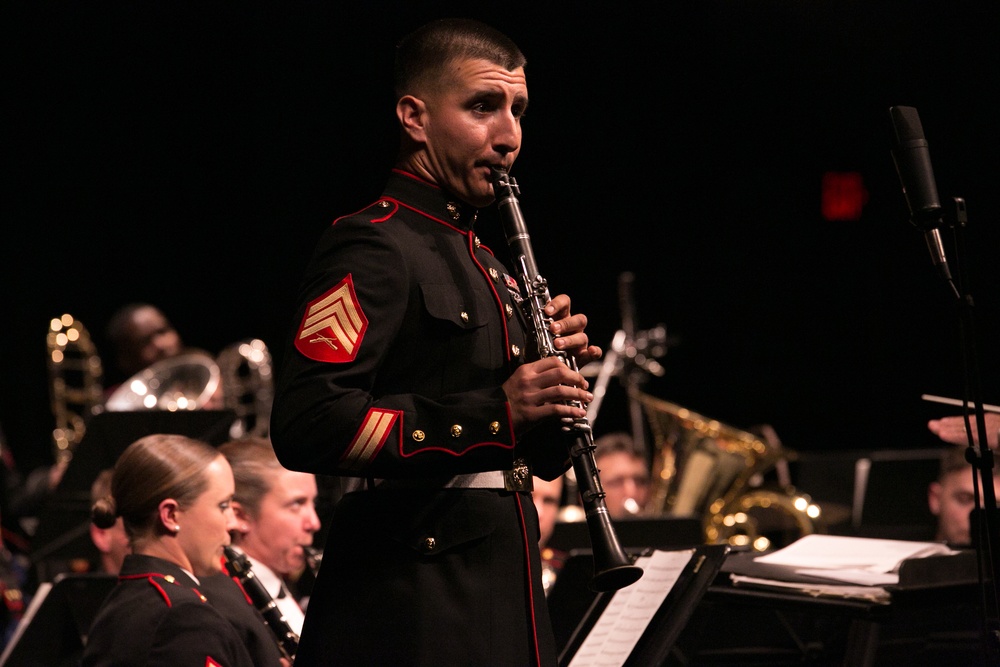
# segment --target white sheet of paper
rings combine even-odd
[[[823,584],[788,582],[731,574],[730,577],[734,584],[738,585],[745,584],[763,586],[767,588],[779,588],[799,591],[814,596],[830,596],[848,599],[861,599],[881,603],[888,603],[891,595],[883,588],[879,586],[836,584]]]
[[[755,562],[819,570],[861,570],[876,573],[889,573],[896,572],[900,563],[906,559],[940,554],[944,555],[957,553],[942,543],[895,540],[816,534],[810,534],[777,551],[756,558]],[[831,576],[828,572],[819,576]]]
[[[821,577],[853,584],[867,586],[875,586],[894,585],[899,583],[899,575],[895,573],[882,573],[859,569],[823,569],[797,568],[796,572],[803,575]]]
[[[643,576],[635,583],[616,592],[600,617],[570,662],[570,667],[620,667],[626,661],[651,620],[675,584],[694,553],[693,549],[676,551],[656,551],[650,556],[638,558],[635,564],[643,569]]]

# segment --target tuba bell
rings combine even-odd
[[[106,400],[105,409],[112,412],[150,410],[180,411],[222,407],[218,397],[221,390],[221,372],[213,357],[204,351],[192,350],[157,362],[137,373],[120,385]]]
[[[261,339],[251,339],[229,345],[216,357],[200,350],[192,350],[160,361],[141,371],[122,384],[107,400],[106,409],[110,411],[158,410],[176,411],[208,409],[230,409],[237,418],[230,430],[230,437],[236,438],[250,435],[267,437],[273,392],[273,378],[271,370],[271,358],[267,347]]]
[[[805,494],[798,492],[786,478],[771,484],[764,484],[765,475],[795,457],[793,452],[786,449],[773,439],[732,427],[670,402],[637,391],[632,394],[642,406],[647,418],[654,441],[651,496],[646,508],[647,514],[666,516],[691,516],[701,519],[707,543],[722,543],[764,551],[774,546],[782,546],[804,535],[823,530],[819,507]]]

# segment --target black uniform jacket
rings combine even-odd
[[[254,661],[234,627],[207,599],[198,588],[198,584],[177,565],[159,558],[141,555],[127,555],[119,576],[119,582],[102,605],[91,627],[82,663],[86,667],[108,666],[163,667],[254,667]]]
[[[220,572],[219,574],[200,578],[199,590],[208,598],[210,604],[220,611],[237,631],[252,657],[254,664],[262,667],[279,665],[282,654],[278,646],[278,639],[241,585],[226,573]]]
[[[381,198],[363,210],[335,221],[321,238],[304,277],[295,331],[282,358],[272,413],[271,438],[279,459],[288,469],[387,480],[370,489],[345,495],[331,516],[323,561],[306,616],[295,665],[555,665],[555,650],[541,581],[537,516],[529,494],[498,488],[447,489],[450,478],[461,474],[511,469],[516,458],[526,458],[535,474],[550,480],[567,469],[569,445],[557,421],[516,439],[502,383],[538,349],[525,327],[517,281],[473,232],[477,212],[450,197],[446,191],[398,169],[391,174]]]
[[[446,192],[405,172],[393,171],[382,198],[360,212],[337,220],[322,236],[305,275],[293,342],[283,356],[272,414],[271,435],[278,457],[288,469],[379,478],[435,477],[511,468],[515,455],[529,458],[535,474],[551,480],[568,467],[568,444],[556,424],[515,443],[509,408],[501,386],[518,364],[537,352],[523,325],[517,281],[473,232],[477,211],[449,198]]]

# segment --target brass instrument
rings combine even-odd
[[[179,355],[159,361],[129,378],[109,396],[104,409],[111,411],[160,410],[175,411],[228,408],[233,411],[237,417],[229,436],[236,438],[250,435],[267,437],[273,393],[273,382],[270,353],[264,342],[257,338],[228,345],[216,358],[204,351],[191,349]]]
[[[216,360],[220,368],[225,406],[235,412],[241,432],[236,436],[249,435],[264,437],[268,436],[270,415],[273,398],[273,382],[271,356],[265,343],[258,338],[235,343],[222,350]]]
[[[189,349],[181,354],[155,363],[130,377],[105,399],[102,360],[85,326],[69,314],[51,320],[46,341],[52,410],[56,424],[53,435],[57,463],[66,464],[84,435],[87,421],[92,415],[103,410],[112,411],[162,410],[175,411],[230,408],[238,418],[230,435],[235,438],[247,435],[267,437],[273,393],[273,381],[270,352],[262,340],[252,339],[235,343],[222,350],[217,359],[203,350]]]
[[[650,499],[646,507],[646,514],[701,517],[707,542],[749,547],[762,552],[772,546],[774,531],[791,531],[795,538],[821,530],[820,508],[786,482],[769,489],[761,484],[764,474],[795,454],[749,432],[731,427],[670,402],[637,391],[632,393],[643,407],[655,442]]]
[[[299,636],[291,628],[272,597],[256,577],[246,556],[229,546],[224,546],[224,562],[228,574],[238,580],[274,635],[282,655],[290,661],[294,661],[298,646]]]
[[[591,589],[598,592],[617,590],[632,584],[642,576],[643,570],[634,564],[621,546],[610,519],[605,501],[605,495],[594,456],[595,443],[589,419],[585,417],[574,420],[567,428],[575,433],[576,439],[570,451],[575,478],[585,510],[593,553],[595,574],[590,584]],[[524,297],[522,304],[526,316],[531,323],[539,354],[543,358],[555,356],[572,369],[577,370],[575,359],[566,353],[556,349],[550,328],[551,320],[544,313],[544,307],[550,300],[547,282],[541,275],[536,265],[530,239],[515,192],[519,193],[516,181],[503,170],[492,168],[491,174],[501,219]],[[586,407],[577,402],[577,407]]]
[[[100,358],[85,325],[68,314],[51,320],[46,340],[51,406],[55,420],[53,435],[56,464],[67,464],[72,457],[75,448],[82,439],[86,429],[86,422],[93,413],[99,410],[103,400],[103,368]]]
[[[119,386],[106,401],[105,408],[109,411],[161,410],[172,411],[196,410],[205,408],[221,388],[221,373],[219,367],[211,355],[203,351],[193,350],[157,362],[134,375]]]

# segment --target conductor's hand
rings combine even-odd
[[[951,416],[940,419],[928,421],[928,429],[945,442],[958,445],[968,445],[968,437],[964,418],[960,416]],[[984,415],[989,449],[997,449],[1000,438],[1000,413],[985,413]],[[973,441],[978,447],[978,430],[974,417],[971,421],[973,432]]]
[[[593,400],[593,394],[587,391],[588,383],[579,371],[574,371],[556,355],[520,366],[502,386],[510,405],[515,432],[521,434],[539,421],[554,418],[570,420],[587,417],[585,405]],[[599,347],[590,345],[587,336],[583,331],[587,321],[586,315],[570,313],[570,298],[565,295],[558,295],[546,307],[546,315],[552,318],[552,330],[556,351],[564,351],[578,359],[578,363],[599,359],[602,353]]]

